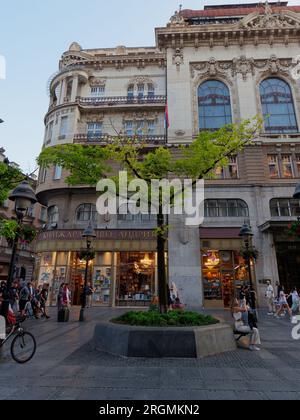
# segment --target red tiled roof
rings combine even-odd
[[[226,9],[222,8],[218,9],[198,10],[194,10],[186,9],[181,11],[180,13],[185,19],[196,17],[210,18],[219,17],[225,17],[230,16],[228,17],[239,16],[245,16],[254,12],[261,11],[259,12],[264,13],[264,7],[256,7],[242,8],[239,7],[235,8],[230,8]],[[285,10],[292,11],[300,14],[300,6],[283,6],[281,7],[272,7],[272,10],[276,13]]]

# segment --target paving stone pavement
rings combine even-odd
[[[26,365],[17,365],[11,360],[8,345],[0,357],[0,400],[148,400],[153,401],[172,400],[300,400],[300,341],[293,340],[291,335],[293,327],[287,319],[278,320],[260,313],[260,328],[263,344],[262,352],[251,352],[247,350],[241,350],[203,359],[127,359],[99,352],[95,348],[91,340],[95,326],[100,321],[110,319],[125,311],[116,309],[98,308],[87,310],[87,320],[84,324],[77,321],[79,312],[75,307],[69,324],[57,324],[54,310],[50,311],[52,316],[50,320],[27,321],[26,328],[35,334],[38,346],[34,359]],[[217,316],[229,319],[229,312],[216,312]]]

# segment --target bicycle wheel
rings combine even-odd
[[[20,364],[24,364],[30,361],[33,357],[36,351],[36,341],[34,337],[31,333],[26,332],[22,332],[15,336],[12,342],[11,347],[11,356],[16,362]]]

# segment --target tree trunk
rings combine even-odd
[[[166,265],[165,256],[165,241],[166,243],[165,234],[165,228],[164,217],[162,207],[160,207],[158,216],[157,217],[157,225],[158,229],[157,240],[158,267],[158,281],[159,299],[160,313],[167,313],[169,304],[167,285]]]

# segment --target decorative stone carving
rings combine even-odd
[[[182,50],[180,48],[176,48],[175,53],[173,56],[173,64],[179,69],[181,64],[185,63],[184,62],[184,58]]]
[[[62,68],[74,66],[74,67],[77,65],[84,64],[86,61],[86,59],[82,57],[73,55],[66,55],[65,57],[64,55],[61,61],[61,66]]]
[[[117,46],[115,50],[115,55],[125,55],[127,54],[127,50],[126,46]]]
[[[232,62],[232,75],[234,76],[237,74],[241,74],[243,78],[244,82],[245,80],[246,82],[248,73],[251,73],[254,77],[255,73],[255,63],[253,58],[247,59],[244,55],[239,58],[234,58]]]
[[[181,26],[179,27],[186,26],[189,24],[185,21],[184,17],[180,14],[180,11],[175,11],[174,15],[170,18],[170,21],[168,25],[166,26],[171,27],[176,27]]]
[[[181,130],[177,130],[176,132],[175,130],[175,135],[179,137],[183,137],[186,133],[185,131]]]
[[[69,50],[70,51],[74,51],[78,52],[82,51],[82,47],[76,42],[74,42],[70,45]]]
[[[266,29],[289,28],[296,28],[300,26],[300,22],[299,17],[295,13],[288,11],[282,11],[279,13],[273,13],[272,7],[266,1],[264,15],[257,12],[245,18],[241,23],[241,27],[251,29]]]
[[[238,58],[235,58],[231,61],[218,62],[215,58],[211,58],[208,62],[193,64],[191,66],[191,75],[193,79],[200,76],[203,78],[221,76],[229,76],[229,70],[231,78],[240,73],[246,82],[248,74],[250,74],[255,77],[256,69],[273,74],[281,73],[282,74],[287,74],[292,67],[297,65],[292,63],[292,60],[279,59],[276,55],[272,55],[269,60],[255,60],[252,58],[248,58],[244,55]]]
[[[124,113],[122,118],[123,122],[129,121],[144,120],[157,120],[159,114],[156,112],[135,112],[133,113]]]
[[[220,75],[225,75],[227,70],[231,67],[231,66],[230,62],[219,62],[213,57],[208,60],[207,62],[194,64],[191,65],[191,72],[192,78],[194,78],[199,75],[199,73],[204,77],[214,77]]]
[[[91,87],[96,86],[105,86],[106,84],[106,78],[102,78],[94,77],[93,76],[89,78],[89,83]]]
[[[145,75],[146,76],[137,76],[131,79],[130,78],[129,85],[147,84],[153,84],[155,87],[156,85],[150,77]]]

